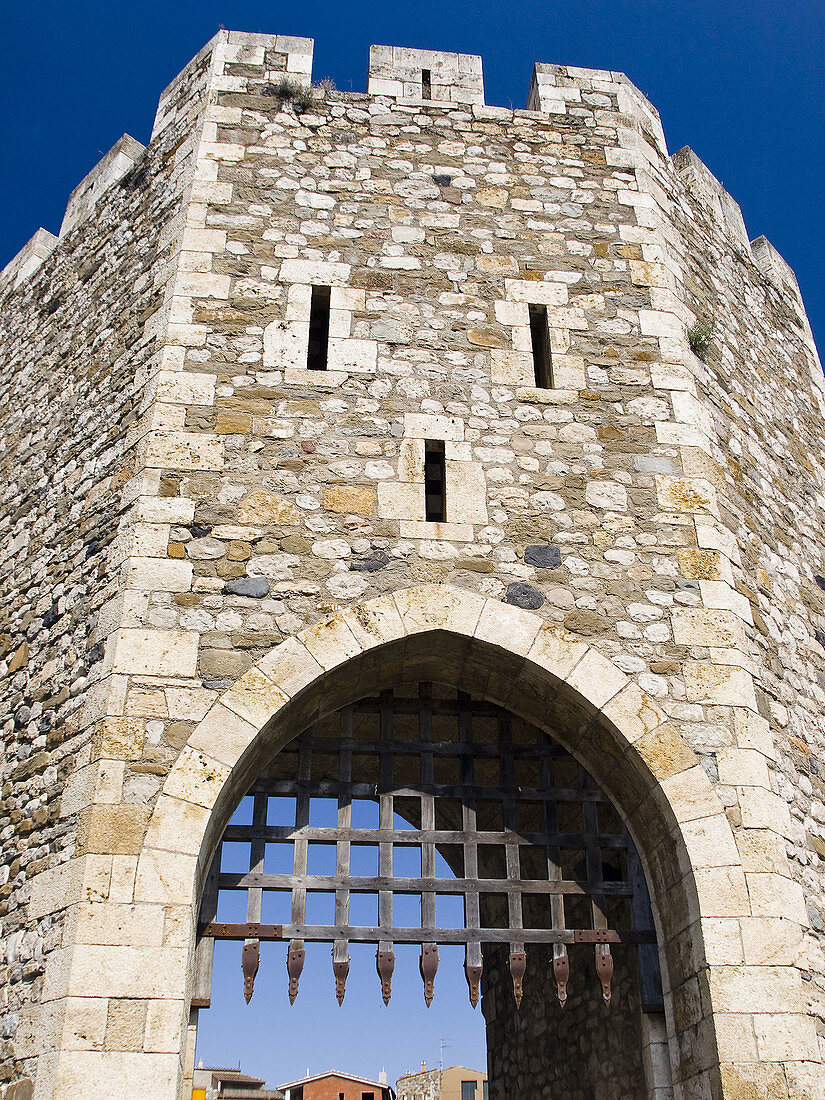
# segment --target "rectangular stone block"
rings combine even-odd
[[[78,841],[82,851],[90,853],[129,855],[140,853],[149,814],[148,807],[140,805],[96,805],[88,808],[81,816],[78,829]]]
[[[675,608],[672,613],[672,624],[675,644],[699,646],[746,648],[746,638],[744,628],[740,619],[730,612],[722,610],[710,610],[703,608]]]
[[[85,903],[78,908],[76,942],[85,944],[116,945],[126,943],[136,946],[161,946],[163,942],[164,914],[162,906],[119,904],[106,901]]]
[[[470,523],[453,523],[418,520],[407,520],[401,519],[399,527],[399,533],[402,538],[424,539],[431,540],[442,540],[450,542],[473,542],[475,538],[474,529]]]
[[[125,562],[122,573],[122,581],[124,588],[151,591],[188,592],[191,586],[193,571],[191,562],[166,558],[153,558],[131,557]]]
[[[163,790],[170,795],[206,807],[212,807],[230,772],[228,765],[213,758],[201,750],[196,750],[187,745],[182,749],[176,768],[171,772]]]
[[[215,434],[188,431],[170,431],[151,435],[148,440],[146,455],[147,466],[165,469],[200,470],[220,470],[223,466],[223,441]]]
[[[191,748],[202,751],[210,757],[231,767],[235,764],[246,747],[254,740],[263,721],[253,722],[229,709],[233,702],[240,709],[252,710],[256,713],[263,713],[262,701],[268,697],[276,699],[279,705],[286,700],[286,696],[261,674],[253,672],[254,687],[245,694],[237,684],[229,690],[234,693],[226,706],[222,701],[215,704],[193,732],[187,743]],[[265,691],[261,684],[268,685],[269,690]],[[241,680],[246,680],[249,675],[248,671]],[[267,717],[273,712],[269,711]]]
[[[715,665],[697,661],[687,661],[683,669],[687,698],[691,701],[714,705],[742,706],[757,712],[756,696],[752,677],[745,670],[732,666]]]
[[[483,467],[478,463],[445,458],[445,486],[446,518],[448,523],[487,523],[486,483]]]
[[[175,371],[164,370],[158,373],[156,384],[156,395],[158,400],[170,403],[201,405],[210,405],[214,403],[216,377],[212,374],[179,370]]]
[[[161,906],[193,896],[197,863],[197,856],[191,854],[146,848],[142,853],[138,863],[134,891],[134,900],[139,903],[151,903]],[[182,984],[177,990],[169,990],[174,994],[184,988]],[[143,995],[149,996],[158,995],[147,991]]]
[[[377,361],[377,342],[370,340],[329,338],[328,365],[331,370],[361,373],[375,373]]]
[[[425,488],[423,483],[382,482],[377,485],[378,495],[377,513],[381,518],[392,519],[418,519],[423,520],[425,515]]]
[[[463,441],[465,429],[464,420],[460,417],[435,414],[419,413],[404,413],[404,432],[406,437],[413,439],[436,439],[448,441]]]
[[[196,856],[200,853],[202,840],[211,811],[205,807],[172,797],[164,792],[160,796],[157,812],[152,817],[146,836],[145,844],[146,848],[161,849]]]
[[[198,634],[174,630],[148,630],[127,628],[119,631],[114,640],[113,672],[137,675],[176,676],[189,677],[194,676],[197,664]]]

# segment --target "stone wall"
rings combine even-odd
[[[138,470],[136,444],[140,435],[142,391],[159,348],[166,269],[177,247],[175,231],[192,150],[180,146],[186,131],[172,131],[111,181],[83,211],[77,204],[73,221],[23,280],[14,264],[0,283],[0,409],[3,473],[0,644],[5,682],[0,713],[4,737],[0,815],[0,919],[3,937],[0,958],[0,1015],[3,1039],[0,1078],[7,1083],[34,1071],[34,1056],[60,1024],[47,1016],[49,996],[43,978],[47,955],[64,946],[63,909],[68,898],[52,897],[47,905],[30,907],[32,882],[41,872],[66,866],[83,849],[96,851],[87,791],[73,797],[65,785],[91,759],[96,717],[104,712],[102,667],[107,618],[120,595],[122,566],[131,552],[127,507]],[[107,842],[123,844],[117,818],[106,824]],[[29,1096],[22,1086],[2,1095]],[[105,775],[96,794],[105,800]]]
[[[634,950],[615,948],[611,1007],[605,1007],[594,964],[593,949],[582,946],[570,950],[571,975],[565,1009],[559,1006],[552,968],[552,949],[531,948],[521,1007],[516,1011],[506,949],[490,945],[485,950],[485,967],[482,983],[482,1007],[487,1027],[489,1086],[490,1100],[508,1100],[512,1097],[545,1096],[576,1100],[635,1100],[649,1095],[643,1073],[639,989]]]
[[[193,838],[203,835],[238,720],[214,700],[233,684],[264,681],[274,647],[309,629],[359,651],[341,610],[427,582],[495,603],[503,616],[527,608],[548,628],[564,628],[583,665],[568,669],[570,687],[600,707],[618,691],[636,692],[635,722],[647,706],[668,717],[645,760],[662,782],[701,763],[716,792],[678,804],[680,865],[659,836],[635,836],[653,881],[683,880],[704,900],[682,915],[667,896],[653,897],[661,927],[695,927],[689,950],[663,943],[669,1036],[684,1040],[676,1085],[692,1092],[748,1089],[815,1096],[823,1015],[821,715],[823,546],[817,429],[822,413],[822,377],[794,280],[767,243],[748,244],[737,206],[689,152],[670,159],[655,111],[622,75],[539,64],[525,112],[484,106],[479,59],[378,50],[368,96],[306,89],[312,51],[307,40],[222,32],[164,94],[146,160],[103,193],[94,211],[25,279],[32,257],[12,267],[2,294],[12,363],[62,364],[76,348],[81,398],[61,436],[35,435],[10,468],[39,467],[9,515],[15,529],[13,592],[38,585],[7,629],[15,696],[7,734],[20,784],[7,787],[11,928],[32,934],[70,906],[69,929],[49,988],[55,1024],[29,1012],[31,1039],[16,1038],[14,1075],[33,1068],[24,1058],[44,1050],[37,1096],[89,1077],[114,1090],[126,1069],[150,1095],[173,1095],[179,1075],[192,920],[155,911],[171,882],[191,909]],[[191,807],[186,836],[163,834],[164,874],[143,863],[143,835],[162,787]],[[331,287],[329,371],[306,370],[311,286]],[[442,440],[446,458],[446,523],[424,519],[424,440]],[[528,305],[546,306],[556,385],[533,385]],[[9,410],[20,424],[49,417],[48,378],[30,367]],[[73,731],[39,744],[42,704],[66,691]],[[696,318],[717,323],[706,363],[691,353],[685,330]],[[100,580],[93,586],[76,522],[98,530]],[[57,506],[39,484],[45,455],[67,483]],[[15,827],[28,806],[45,819],[21,842]],[[17,850],[36,851],[30,900]],[[411,78],[427,69],[433,98],[422,103]],[[65,318],[34,327],[32,302]],[[91,445],[102,448],[91,470],[78,460]],[[140,940],[112,943],[112,922]],[[46,679],[39,699],[26,686],[36,674]],[[181,795],[179,772],[202,776]],[[518,635],[496,643],[524,656]],[[101,661],[82,663],[86,641]],[[126,977],[112,984],[102,961]]]

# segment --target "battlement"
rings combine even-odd
[[[667,160],[691,195],[732,244],[749,255],[766,276],[776,283],[784,262],[772,246],[751,247],[739,205],[688,146],[670,157],[658,111],[624,73],[536,62],[527,96],[526,113],[580,119],[583,126],[607,124],[621,127],[629,161],[658,172]],[[275,87],[286,81],[293,87],[311,87],[314,41],[308,38],[222,30],[209,41],[161,93],[152,132],[153,143],[171,125],[179,126],[205,109],[207,92],[243,92],[249,89],[249,76],[236,70],[242,65],[260,70],[258,79]],[[402,103],[427,103],[428,109],[464,107],[477,111],[485,108],[482,58],[474,55],[374,44],[369,53],[367,95]],[[59,232],[60,239],[87,219],[110,187],[122,179],[145,153],[145,147],[125,134],[72,191]],[[30,275],[55,245],[50,233],[42,229],[0,273],[0,282],[7,282],[13,273],[15,287]],[[512,119],[526,112],[495,108]]]
[[[484,105],[482,60],[479,56],[378,45],[370,47],[367,94],[386,96],[401,100],[417,100]]]

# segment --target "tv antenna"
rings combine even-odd
[[[444,1072],[443,1071],[444,1067],[444,1050],[452,1045],[443,1035],[440,1039],[440,1071]]]

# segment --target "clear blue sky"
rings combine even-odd
[[[280,3],[245,0],[144,0],[139,4],[113,3],[109,0],[44,1],[3,5],[0,81],[0,267],[7,262],[40,225],[57,232],[68,193],[124,131],[146,143],[159,92],[221,25],[228,28],[315,37],[315,79],[330,75],[341,90],[364,90],[369,44],[384,43],[482,54],[488,103],[523,106],[535,60],[624,70],[660,110],[671,152],[689,143],[740,203],[751,238],[764,233],[796,271],[820,347],[825,339],[825,284],[819,272],[825,237],[820,196],[825,165],[825,2],[819,0],[533,0],[481,3],[465,0],[419,0],[409,4],[345,0],[284,0]]]
[[[341,90],[364,91],[369,44],[384,43],[482,54],[488,103],[523,107],[535,60],[625,71],[659,109],[671,152],[689,144],[740,203],[751,238],[765,234],[796,271],[821,348],[825,340],[825,283],[820,272],[825,243],[821,196],[825,162],[825,2],[819,0],[519,0],[485,4],[466,0],[418,0],[410,4],[370,3],[365,0],[256,2],[252,0],[143,0],[138,5],[96,0],[3,4],[0,117],[0,267],[6,263],[40,225],[56,233],[69,192],[124,131],[146,143],[160,91],[219,27],[314,37],[314,78],[331,77]],[[484,1064],[482,1021],[468,1006],[461,962],[444,952],[434,1008],[425,1010],[415,960],[399,960],[391,1008],[382,1006],[372,948],[355,955],[345,1009],[335,1005],[328,947],[309,954],[299,1002],[288,1008],[284,959],[266,951],[251,1010],[242,1003],[238,949],[222,944],[218,955],[216,1007],[204,1013],[199,1050],[208,1061],[236,1063],[267,1076],[271,1084],[331,1065],[375,1075],[385,1064],[391,1078],[422,1059],[436,1063],[442,1034],[451,1042],[445,1061]]]

